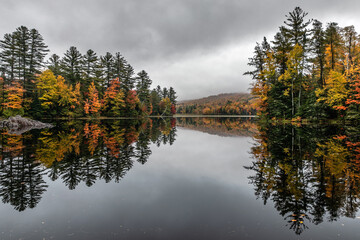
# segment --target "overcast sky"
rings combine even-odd
[[[250,78],[242,74],[248,70],[247,62],[253,51],[256,41],[260,42],[265,35],[270,41],[284,20],[288,12],[299,6],[309,13],[308,17],[320,20],[324,23],[335,21],[341,26],[354,25],[360,32],[360,1],[306,0],[180,0],[33,0],[0,0],[0,36],[12,32],[19,26],[24,25],[30,28],[36,28],[43,36],[51,52],[61,56],[71,46],[75,46],[84,54],[89,48],[101,55],[108,51],[112,53],[120,51],[138,73],[142,68],[150,74],[154,87],[159,84],[166,87],[173,86],[177,92],[180,100],[202,97],[219,93],[248,91]]]

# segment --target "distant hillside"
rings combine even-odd
[[[206,97],[200,99],[188,100],[178,102],[177,107],[177,113],[186,114],[195,114],[212,115],[216,114],[223,115],[256,115],[256,108],[254,105],[254,100],[252,96],[248,93],[221,93],[223,94],[214,95]]]

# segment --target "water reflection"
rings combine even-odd
[[[236,117],[216,117],[212,118],[196,117],[182,117],[177,119],[177,126],[208,133],[213,135],[224,136],[253,136],[257,129],[256,118]]]
[[[33,208],[40,202],[42,195],[49,186],[44,179],[46,175],[53,181],[60,179],[70,189],[74,189],[82,182],[90,187],[98,180],[102,179],[106,182],[114,181],[119,182],[133,166],[135,160],[144,165],[151,154],[150,143],[156,144],[159,148],[162,144],[173,144],[176,136],[175,119],[149,119],[145,121],[123,121],[74,122],[58,123],[53,129],[35,130],[18,135],[10,134],[6,129],[2,130],[0,142],[1,159],[0,166],[0,196],[3,202],[13,205],[16,210],[22,211],[28,208]]]
[[[255,194],[266,204],[269,200],[273,201],[276,209],[283,216],[287,226],[297,234],[301,234],[313,224],[317,225],[325,221],[333,222],[342,217],[355,218],[359,209],[360,191],[360,129],[353,127],[313,125],[309,126],[302,126],[284,125],[280,126],[268,125],[260,125],[258,133],[254,137],[256,143],[251,150],[254,160],[249,169],[255,171],[255,175],[249,177],[255,188]]]

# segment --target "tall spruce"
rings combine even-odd
[[[49,68],[57,78],[61,73],[61,63],[60,56],[59,56],[56,54],[52,54],[47,63],[48,70]]]
[[[5,82],[14,80],[15,76],[15,65],[17,57],[16,56],[16,42],[14,34],[4,34],[4,39],[0,41],[0,45],[1,53],[0,51],[1,67],[2,75],[4,78]]]
[[[177,98],[176,93],[173,87],[170,87],[169,90],[169,98],[172,104],[175,105],[176,105],[176,100]]]
[[[313,58],[310,60],[313,62],[317,80],[318,84],[321,89],[325,84],[324,74],[325,60],[325,33],[323,29],[321,21],[315,20],[313,22],[312,34],[311,43],[311,50],[313,54]]]
[[[125,68],[124,69],[124,73],[122,81],[122,87],[125,91],[126,92],[133,89],[134,88],[135,80],[134,76],[134,71],[133,67],[129,64],[126,64]]]
[[[113,72],[114,59],[112,54],[108,52],[104,55],[106,56],[101,56],[101,62],[103,71],[104,79],[104,86],[108,87],[110,86],[110,82],[113,78],[114,77]]]
[[[151,85],[152,81],[149,77],[146,71],[142,70],[137,75],[136,79],[137,81],[136,86],[136,90],[140,101],[145,102],[143,101],[148,101],[148,99],[150,95],[150,91],[149,89]]]
[[[44,59],[48,52],[49,52],[48,47],[49,46],[45,45],[44,40],[41,34],[35,29],[31,29],[30,32],[30,41],[29,70],[29,79],[35,79],[35,74],[41,73],[40,69],[44,66]]]
[[[95,82],[98,86],[100,81],[97,77],[100,70],[99,65],[100,65],[98,56],[97,55],[92,49],[89,49],[83,56],[83,73],[82,80],[81,84],[83,89],[88,89],[89,86],[91,82]]]
[[[300,7],[296,7],[292,12],[289,12],[289,15],[286,15],[287,20],[283,22],[285,23],[284,31],[293,47],[297,44],[301,46],[304,50],[306,47],[306,39],[309,34],[310,34],[308,30],[307,31],[307,27],[311,22],[311,20],[305,20],[305,18],[308,14],[309,13],[303,11]]]
[[[325,41],[327,45],[327,49],[325,49],[329,52],[330,58],[330,62],[329,67],[331,70],[335,70],[336,64],[338,60],[339,56],[339,52],[341,44],[341,40],[340,29],[337,23],[333,22],[327,24],[327,27],[325,33]]]
[[[114,78],[119,78],[120,81],[122,81],[124,77],[124,74],[127,63],[125,59],[121,54],[122,53],[118,52],[114,54],[113,69]]]
[[[65,78],[72,84],[75,85],[76,83],[81,81],[82,63],[82,56],[80,52],[78,51],[76,47],[72,46],[65,52],[64,56],[61,61],[61,69],[63,73]]]
[[[280,74],[284,73],[286,69],[286,63],[288,59],[288,54],[291,50],[291,45],[287,35],[284,27],[280,27],[280,31],[276,34],[273,41],[272,40],[274,52],[274,56],[278,65],[279,70]],[[263,46],[263,51],[267,52],[267,48],[265,50]]]

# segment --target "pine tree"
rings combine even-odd
[[[322,27],[322,23],[318,20],[314,20],[313,25],[312,33],[311,46],[311,51],[313,52],[314,56],[311,60],[312,61],[314,65],[314,69],[316,72],[315,74],[318,79],[318,86],[322,88],[325,84],[324,72],[325,62],[325,33]]]
[[[34,80],[35,78],[35,74],[41,73],[40,69],[44,66],[44,59],[48,52],[49,52],[48,47],[49,46],[45,45],[44,40],[41,34],[35,29],[31,29],[30,32],[30,46],[29,51],[30,49],[29,56],[29,74],[28,79],[30,80]]]
[[[142,70],[137,74],[136,81],[137,79],[136,88],[137,94],[140,101],[143,106],[144,110],[144,111],[148,113],[152,111],[152,107],[150,99],[150,88],[152,81],[149,77],[146,71]]]
[[[159,115],[160,113],[159,104],[161,100],[161,96],[157,90],[158,89],[153,89],[150,94],[150,101],[153,108],[152,110],[152,114],[155,115]],[[158,87],[160,87],[159,85]]]
[[[164,99],[168,97],[169,97],[169,92],[167,88],[165,86],[162,91],[162,98]]]
[[[176,105],[176,97],[177,99],[176,93],[173,87],[170,87],[169,92],[169,98],[172,104],[175,105]]]
[[[142,70],[137,74],[136,81],[137,79],[136,87],[137,93],[140,101],[142,101],[142,102],[147,100],[150,94],[150,90],[149,89],[151,85],[152,81],[149,77],[146,71]]]
[[[254,49],[254,55],[251,59],[250,57],[248,65],[254,67],[254,70],[245,72],[244,75],[249,75],[255,80],[262,80],[263,82],[267,81],[264,78],[263,72],[266,64],[266,59],[268,58],[268,54],[270,50],[270,46],[266,38],[265,36],[262,43],[261,44],[257,43]]]
[[[328,24],[325,33],[325,37],[326,35],[325,41],[327,45],[326,49],[327,61],[327,65],[328,71],[333,70],[335,70],[335,68],[339,60],[341,41],[340,30],[337,23],[332,22]]]
[[[11,81],[15,79],[15,74],[16,54],[16,41],[14,35],[15,34],[4,34],[4,39],[0,41],[0,45],[1,53],[0,51],[1,67],[2,74],[4,77],[4,81]]]
[[[356,54],[357,47],[356,49],[356,47],[358,43],[358,35],[355,30],[354,26],[347,26],[342,29],[342,39],[344,44],[344,48],[345,54],[347,58],[347,64],[346,68],[348,69],[354,62],[353,61]]]
[[[80,52],[78,51],[76,47],[72,46],[66,52],[63,57],[61,63],[61,69],[63,73],[65,78],[72,84],[75,85],[76,83],[81,81],[82,61],[82,56]]]
[[[114,78],[118,78],[121,82],[124,77],[124,73],[127,63],[125,59],[120,53],[121,52],[117,52],[114,57],[113,68],[113,70]]]
[[[88,89],[90,83],[94,81],[96,85],[100,85],[100,79],[97,79],[97,74],[100,69],[99,68],[99,60],[95,52],[91,49],[89,49],[83,57],[83,68],[82,87],[84,89]]]
[[[14,33],[16,44],[16,57],[15,70],[16,72],[15,77],[23,82],[23,86],[26,90],[27,88],[27,77],[29,73],[29,69],[28,68],[30,61],[29,57],[30,39],[30,33],[27,27],[23,26],[20,27],[18,27]]]
[[[60,63],[61,65],[60,57],[56,54],[52,54],[47,63],[47,66],[49,70],[51,70],[56,77],[61,74],[61,68]]]
[[[122,81],[122,86],[125,91],[126,92],[127,92],[133,89],[135,84],[135,78],[132,76],[134,75],[134,71],[133,67],[129,64],[128,64],[125,66],[124,73]]]
[[[306,49],[306,39],[309,34],[308,30],[306,29],[307,27],[311,22],[311,20],[305,21],[305,17],[309,14],[308,13],[303,11],[300,7],[296,7],[292,12],[289,12],[289,15],[286,15],[287,20],[285,21],[284,22],[287,27],[284,27],[284,31],[286,34],[293,47],[297,44],[301,46],[304,49]]]
[[[274,38],[274,41],[272,41],[273,45],[274,53],[275,51],[274,56],[279,67],[279,73],[282,74],[285,72],[286,68],[286,63],[288,59],[288,54],[291,50],[291,45],[289,40],[287,37],[286,31],[284,27],[280,27],[280,32],[277,33]],[[270,49],[267,46],[266,38],[265,37],[263,44],[262,51],[266,52]]]
[[[104,85],[109,88],[111,79],[113,79],[114,76],[113,71],[114,59],[111,53],[108,52],[104,55],[106,56],[101,56],[101,62],[103,70],[104,78]]]

